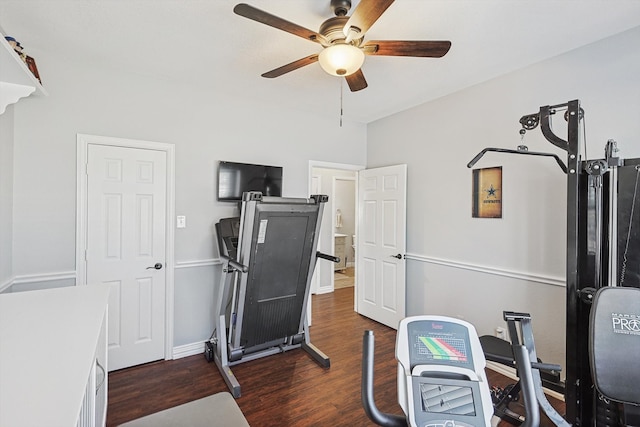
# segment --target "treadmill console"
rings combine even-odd
[[[234,260],[237,260],[237,249],[239,236],[240,222],[240,217],[232,217],[230,218],[223,218],[215,225],[219,250],[219,254],[226,256]]]
[[[399,401],[412,427],[466,427],[489,426],[493,412],[493,408],[485,373],[485,359],[474,327],[469,323],[456,319],[437,316],[418,316],[405,319],[400,323],[395,353],[399,363]]]

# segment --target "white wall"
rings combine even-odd
[[[271,106],[256,105],[247,95],[221,89],[210,82],[168,82],[137,75],[134,70],[112,70],[71,57],[55,57],[45,52],[34,51],[49,98],[30,97],[13,106],[13,127],[8,113],[0,117],[1,149],[12,151],[13,163],[7,166],[1,152],[0,236],[4,253],[0,255],[0,282],[10,276],[29,286],[56,286],[71,283],[75,268],[76,132],[171,143],[176,144],[176,215],[187,215],[187,229],[176,230],[175,343],[176,347],[207,339],[212,330],[211,308],[219,271],[212,231],[215,220],[235,213],[235,206],[215,201],[215,165],[218,160],[270,163],[284,166],[284,195],[306,196],[309,160],[377,166],[407,162],[409,175],[408,199],[408,313],[437,312],[463,316],[477,325],[480,333],[492,333],[504,309],[531,311],[543,359],[558,362],[564,351],[564,278],[565,179],[553,161],[489,155],[476,166],[504,166],[504,218],[499,220],[471,219],[471,171],[464,166],[484,146],[514,147],[519,144],[519,118],[543,105],[561,103],[578,97],[586,111],[589,158],[600,157],[607,138],[618,139],[624,157],[640,157],[639,130],[640,76],[640,28],[365,126],[347,123],[341,128],[332,120]],[[531,150],[559,152],[536,131],[529,132],[525,141]],[[10,235],[13,243],[8,254],[5,237]],[[13,204],[9,215],[5,202]]]
[[[13,211],[13,106],[8,106],[4,114],[0,115],[0,290],[6,287],[12,281],[12,271]]]
[[[607,138],[617,139],[623,158],[640,157],[640,78],[640,27],[616,36],[378,121],[369,125],[367,167],[404,163],[408,164],[407,314],[433,313],[463,317],[475,324],[480,334],[493,334],[495,326],[503,326],[502,310],[529,311],[534,317],[533,325],[540,356],[546,361],[564,363],[565,287],[566,177],[552,159],[503,154],[487,154],[475,167],[503,166],[503,219],[471,219],[471,170],[465,166],[484,147],[514,148],[520,144],[520,116],[538,112],[540,106],[560,104],[578,98],[585,111],[588,158],[601,158]],[[537,129],[527,133],[524,141],[531,151],[556,152],[565,160],[567,154],[548,143]],[[562,117],[555,117],[553,130],[566,138]]]
[[[250,91],[224,90],[210,82],[170,82],[137,75],[134,70],[118,70],[99,67],[72,57],[62,58],[43,52],[34,51],[42,78],[50,96],[45,98],[28,98],[15,105],[14,161],[13,166],[13,273],[19,282],[31,282],[12,286],[16,291],[28,287],[57,286],[72,283],[75,270],[76,134],[81,133],[170,143],[176,146],[176,215],[186,215],[188,228],[176,230],[175,259],[175,347],[209,339],[213,326],[212,305],[220,274],[212,227],[219,218],[237,214],[237,204],[216,202],[217,161],[222,160],[275,164],[284,167],[283,195],[294,197],[307,197],[309,160],[364,164],[366,153],[366,125],[345,123],[340,128],[335,120],[279,108],[276,100],[270,105],[257,105],[250,99]],[[53,278],[68,277],[61,282]]]

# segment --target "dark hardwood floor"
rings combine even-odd
[[[385,412],[401,414],[396,393],[395,331],[353,312],[353,288],[343,288],[331,294],[313,296],[313,325],[310,329],[312,343],[331,358],[331,368],[325,369],[316,364],[307,353],[299,349],[234,366],[233,371],[242,387],[242,396],[236,401],[251,426],[371,426],[362,408],[360,396],[362,337],[365,330],[374,330],[376,344],[375,359],[375,394],[378,408]],[[124,422],[216,393],[228,390],[214,363],[208,363],[202,354],[171,361],[161,361],[109,373],[107,426],[116,426]],[[511,381],[488,369],[489,383],[501,386]]]

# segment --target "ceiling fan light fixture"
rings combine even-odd
[[[322,50],[319,55],[318,60],[324,71],[331,75],[338,76],[348,76],[358,71],[364,62],[365,56],[361,49],[349,44],[340,43],[329,46]]]

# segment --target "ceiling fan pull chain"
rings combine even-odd
[[[343,93],[344,79],[340,79],[340,123],[340,127],[342,127],[343,119]]]

